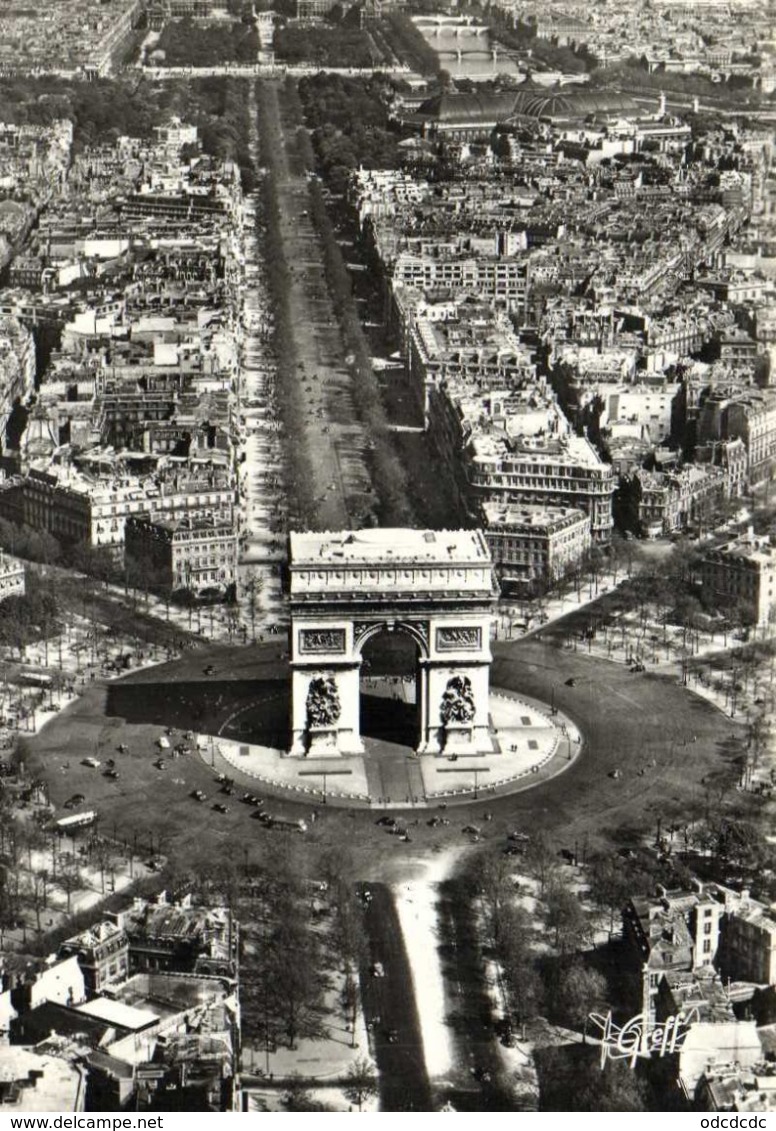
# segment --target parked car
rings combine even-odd
[[[380,962],[374,962],[371,969],[372,976],[377,978],[381,978],[385,976],[385,972],[383,964]]]
[[[203,791],[198,789],[193,792],[191,796],[196,800],[201,803],[207,800],[207,795]]]
[[[70,810],[85,803],[85,796],[81,793],[72,795],[69,799],[64,802],[63,808]]]
[[[221,803],[215,803],[213,806],[213,810],[221,814],[226,814],[229,812],[229,808],[225,805]]]
[[[82,759],[81,764],[88,767],[93,768],[97,768],[101,765],[101,761],[93,757],[89,757]]]

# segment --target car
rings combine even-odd
[[[391,828],[395,827],[397,823],[395,818],[388,816],[381,816],[376,822],[377,825]]]
[[[570,677],[565,681],[565,685],[569,687],[576,687],[576,677]]]
[[[508,840],[520,843],[529,843],[531,839],[529,835],[519,831],[513,830],[508,835]]]
[[[74,794],[69,799],[64,802],[63,808],[70,810],[85,803],[85,796],[82,794]]]
[[[481,836],[481,829],[474,825],[467,825],[463,827],[462,832],[467,835],[476,836]]]
[[[128,747],[126,743],[120,743],[117,748],[119,753],[128,753]]]
[[[194,799],[201,803],[207,800],[207,796],[202,790],[196,789],[198,790],[193,791],[191,795]]]
[[[212,808],[215,811],[221,814],[227,814],[229,811],[229,807],[221,803],[215,803]]]
[[[167,769],[167,764],[165,760],[159,757],[153,764],[158,770],[163,771]]]
[[[524,854],[524,850],[522,846],[514,844],[508,844],[503,850],[503,855],[510,857],[519,856]]]
[[[385,1035],[388,1043],[394,1044],[398,1042],[398,1033],[397,1029],[393,1028],[388,1028]]]
[[[88,757],[81,760],[81,764],[88,767],[93,768],[97,768],[101,765],[101,761],[93,757]]]
[[[112,768],[105,771],[103,776],[114,780],[118,780],[120,776],[118,771]]]
[[[380,962],[376,962],[372,964],[371,972],[373,977],[377,978],[381,978],[385,977],[385,972],[383,964]]]

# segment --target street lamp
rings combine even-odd
[[[554,681],[551,687],[551,713],[553,717],[557,715],[558,711],[556,704],[556,699],[555,694],[559,681]]]

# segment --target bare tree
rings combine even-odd
[[[75,861],[69,860],[66,866],[62,868],[57,876],[56,881],[57,886],[62,890],[66,897],[66,906],[67,914],[71,915],[71,910],[72,894],[77,891],[83,889],[83,880],[77,865]]]
[[[346,1075],[346,1083],[343,1089],[343,1093],[350,1102],[357,1104],[359,1112],[363,1110],[363,1103],[377,1093],[377,1081],[371,1062],[364,1058],[359,1058],[351,1064]]]
[[[257,616],[261,606],[260,597],[264,587],[264,579],[257,569],[253,568],[248,575],[243,586],[246,595],[248,612],[251,626],[252,643],[256,643],[256,633],[255,629]]]

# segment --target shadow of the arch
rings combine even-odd
[[[260,744],[284,747],[288,740],[289,689],[287,679],[279,680],[208,681],[200,680],[160,683],[121,681],[109,685],[107,700],[107,714],[133,724],[147,724],[212,734],[222,733],[226,736]]]
[[[360,703],[361,715],[361,737],[375,739],[407,747],[414,749],[417,744],[418,728],[417,710],[414,704],[384,696],[372,695],[362,690]]]

